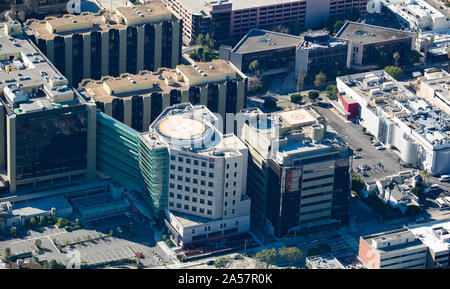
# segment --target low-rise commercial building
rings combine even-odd
[[[427,61],[431,63],[435,63],[448,61],[449,57],[447,52],[450,48],[450,28],[441,30],[429,31],[423,32],[418,35],[416,42],[416,50],[425,53]]]
[[[326,255],[313,256],[307,257],[305,263],[306,268],[311,269],[366,269],[366,267],[357,256],[353,255],[336,256],[332,254],[324,254]]]
[[[0,32],[0,133],[2,141],[0,145],[0,168],[7,175],[2,179],[7,180],[10,193],[14,193],[21,188],[34,188],[77,178],[95,178],[95,105],[87,103],[72,89],[68,86],[68,82],[36,47],[23,36],[21,25],[17,22],[2,23],[3,28]]]
[[[79,15],[68,14],[61,17],[48,17],[43,20],[30,19],[25,22],[26,30],[30,38],[56,67],[69,81],[74,86],[78,85],[85,78],[98,79],[105,75],[118,76],[122,73],[136,73],[142,70],[156,71],[161,67],[173,68],[180,63],[181,55],[181,22],[173,16],[169,10],[159,2],[155,1],[145,5],[120,7],[110,13],[102,10],[96,13],[84,12]]]
[[[106,114],[122,122],[128,126],[140,132],[147,131],[149,126],[161,113],[166,107],[185,102],[206,105],[212,112],[220,114],[224,120],[227,113],[236,113],[245,106],[247,77],[228,61],[220,60],[215,60],[211,62],[188,65],[179,65],[174,69],[162,68],[155,72],[143,71],[137,74],[123,74],[118,77],[104,77],[100,80],[85,80],[80,84],[79,93],[91,102],[95,102],[100,110]]]
[[[295,69],[296,50],[303,40],[302,37],[281,33],[253,28],[248,32],[234,48],[231,48],[222,46],[220,49],[220,59],[229,60],[239,69],[245,73],[252,72],[249,68],[250,63],[257,60],[259,64],[259,69],[266,73],[270,70],[279,70],[283,72]]]
[[[358,256],[368,269],[423,269],[427,268],[427,246],[422,243],[413,233],[404,228],[401,229],[360,237],[360,243]]]
[[[338,91],[344,93],[358,102],[360,122],[363,127],[385,145],[389,147],[395,147],[402,160],[407,163],[419,165],[434,175],[450,173],[450,122],[448,114],[432,105],[422,98],[417,97],[383,70],[340,77],[336,78]]]
[[[381,53],[385,53],[388,59],[392,59],[393,53],[397,52],[401,55],[404,55],[414,49],[415,45],[415,35],[414,33],[378,26],[347,21],[336,35],[336,37],[345,40],[349,42],[348,47],[347,68],[361,69],[365,67],[369,67],[376,64]]]
[[[311,108],[299,109],[270,114],[265,114],[257,109],[250,108],[243,110],[243,128],[238,134],[249,148],[250,159],[249,161],[248,194],[252,201],[252,222],[279,237],[283,236],[298,230],[327,225],[334,223],[347,224],[349,217],[351,151],[338,135],[327,128],[325,119]]]
[[[13,0],[15,1],[6,0],[5,2],[11,2],[8,8],[12,11],[14,16],[21,21],[25,21],[30,18],[36,18],[41,19],[47,16],[60,16],[63,14],[68,12],[68,5],[75,4],[75,1],[71,0]]]
[[[440,69],[435,69],[436,73],[436,77],[429,77],[425,76],[426,79],[420,81],[420,87],[418,95],[426,100],[433,105],[434,105],[441,109],[450,115],[450,74]]]

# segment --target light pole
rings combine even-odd
[[[244,255],[246,255],[246,251],[247,243],[248,239],[245,239],[244,250]]]

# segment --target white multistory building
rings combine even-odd
[[[423,169],[427,169],[432,175],[446,174],[450,172],[450,118],[448,114],[427,102],[426,100],[416,96],[384,71],[374,71],[376,72],[363,73],[339,77],[337,79],[337,86],[340,94],[345,94],[358,102],[360,122],[363,127],[385,145],[395,150],[404,162],[420,165]]]
[[[219,237],[248,232],[250,224],[250,200],[246,194],[248,150],[242,141],[233,134],[221,134],[215,127],[219,119],[204,105],[192,105],[188,103],[183,103],[166,108],[150,127],[149,132],[141,135],[141,139],[150,146],[166,146],[170,157],[168,172],[168,200],[166,212],[166,224],[174,240],[180,245]]]
[[[381,0],[384,7],[395,15],[397,20],[404,28],[408,28],[412,30],[418,30],[422,31],[433,30],[446,29],[450,28],[450,19],[445,15],[424,0]]]

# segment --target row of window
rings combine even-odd
[[[211,226],[206,226],[208,227],[204,227],[204,231],[207,232],[207,231],[211,231]],[[220,229],[226,228],[227,226],[227,224],[225,223],[221,224],[220,225]],[[238,226],[239,225],[239,221],[235,221],[235,226]],[[195,234],[196,230],[194,229],[192,229],[192,234]]]
[[[183,163],[184,162],[187,164],[191,164],[192,162],[192,160],[189,158],[180,157],[180,155],[177,159],[177,157],[173,155],[171,155],[171,160],[175,161],[178,159],[178,163],[179,162]],[[201,161],[201,166],[203,167],[207,167],[207,165],[206,161]],[[199,165],[199,160],[193,160],[193,163],[195,166]],[[214,163],[209,163],[209,168],[214,169]]]
[[[184,191],[186,192],[199,193],[199,191],[201,195],[205,195],[205,190],[203,189],[199,189],[195,187],[191,189],[192,188],[188,186],[184,186]],[[177,185],[176,188],[178,190],[183,190],[183,186],[181,185]],[[175,188],[175,184],[171,183],[170,182],[169,186],[172,190],[173,189]],[[212,191],[208,191],[208,196],[213,196],[213,192]]]

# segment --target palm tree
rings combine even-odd
[[[398,66],[398,61],[400,58],[400,54],[397,52],[396,51],[393,55],[393,57],[395,61],[395,66]]]
[[[396,187],[395,186],[393,182],[390,182],[388,186],[389,192],[389,197],[387,201],[388,201],[388,205],[390,200],[392,190]]]

